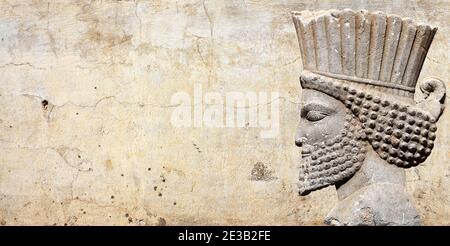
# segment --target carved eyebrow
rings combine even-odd
[[[320,104],[314,103],[310,103],[301,108],[303,109],[301,111],[301,116],[305,116],[309,111],[320,111],[325,113],[328,114],[334,113],[336,111],[333,109]]]

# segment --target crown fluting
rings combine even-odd
[[[418,24],[410,19],[392,15],[388,15],[382,12],[369,12],[365,10],[355,11],[348,9],[342,10],[328,10],[292,12],[292,15],[298,38],[304,69],[324,75],[342,79],[391,88],[397,91],[407,91],[413,93],[423,64],[427,53],[437,29],[425,24]]]

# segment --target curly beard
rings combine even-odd
[[[360,123],[349,112],[346,117],[346,121],[344,125],[344,129],[338,135],[333,138],[320,143],[315,143],[314,145],[304,146],[303,149],[307,151],[309,155],[302,159],[302,164],[300,165],[299,186],[299,194],[303,196],[308,194],[312,191],[321,189],[328,186],[337,184],[346,180],[352,176],[359,170],[366,156],[366,143],[362,140],[363,136],[361,130]],[[306,152],[302,150],[303,155]]]

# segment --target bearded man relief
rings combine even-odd
[[[336,187],[339,201],[325,219],[326,223],[332,225],[420,225],[420,218],[405,188],[405,169],[414,167],[424,162],[432,151],[436,137],[437,122],[444,108],[445,84],[439,79],[428,79],[416,86],[422,65],[437,29],[424,24],[418,24],[409,19],[378,12],[345,10],[292,12],[293,19],[297,33],[304,70],[300,76],[302,91],[299,126],[295,141],[302,153],[299,178],[299,194],[303,196],[313,191],[332,185]]]

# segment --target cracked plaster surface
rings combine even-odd
[[[293,142],[296,127],[301,60],[290,12],[296,10],[322,8],[363,8],[408,16],[439,27],[419,80],[434,75],[446,81],[449,89],[449,1],[372,1],[368,4],[358,1],[222,1],[202,0],[174,1],[32,1],[6,1],[0,3],[0,178],[0,224],[5,225],[213,225],[217,224],[234,225],[252,224],[279,225],[320,224],[337,199],[333,188],[325,189],[306,197],[298,197],[295,192],[296,178],[295,167],[299,154]],[[170,116],[174,106],[169,99],[176,92],[185,91],[192,95],[194,83],[202,84],[203,90],[224,93],[231,91],[278,91],[280,107],[280,135],[274,139],[259,139],[259,128],[175,128],[170,125]],[[408,186],[425,224],[447,224],[450,219],[450,167],[446,161],[450,157],[448,133],[450,116],[446,111],[439,122],[436,146],[428,160],[420,167],[408,170]]]

